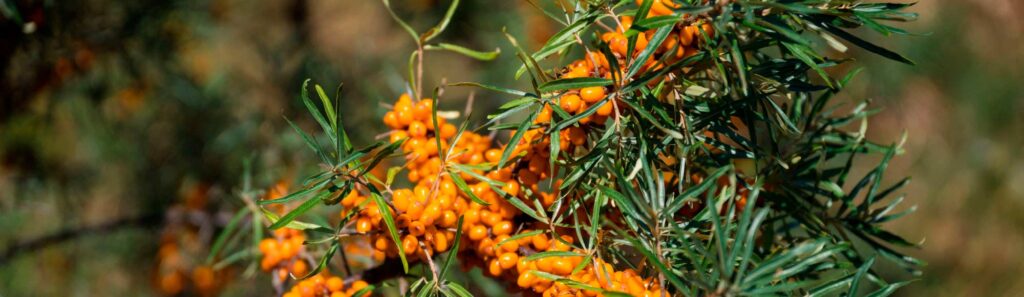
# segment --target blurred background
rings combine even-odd
[[[381,104],[392,102],[404,89],[405,64],[414,45],[378,1],[263,1],[256,3],[236,0],[104,1],[0,0],[0,267],[0,296],[122,296],[197,295],[264,296],[273,291],[266,276],[229,269],[210,274],[198,272],[217,229],[240,206],[244,172],[251,172],[253,188],[265,189],[277,182],[304,178],[316,160],[285,121],[285,116],[310,131],[316,128],[298,99],[302,81],[310,77],[332,95],[341,82],[342,117],[355,142],[367,145],[383,132]],[[871,138],[882,143],[897,142],[907,132],[906,154],[896,158],[885,178],[893,182],[908,174],[913,180],[905,190],[909,204],[917,204],[917,212],[890,224],[899,234],[925,245],[908,253],[929,262],[919,280],[898,292],[899,296],[1013,296],[1024,290],[1024,158],[1018,157],[1024,147],[1024,50],[1024,2],[1009,0],[932,0],[920,2],[910,10],[921,14],[921,19],[904,27],[920,36],[888,38],[871,34],[868,39],[910,56],[917,66],[897,64],[855,49],[847,53],[866,69],[845,92],[846,100],[870,99],[883,110],[870,124]],[[502,33],[503,28],[532,51],[559,28],[526,1],[464,1],[441,40],[480,50],[503,50],[495,61],[482,62],[447,53],[427,53],[425,80],[431,88],[440,82],[475,81],[510,87],[525,87],[511,76],[519,65]],[[439,21],[449,2],[436,0],[393,0],[396,12],[421,31]],[[449,88],[441,100],[441,109],[463,110],[470,89]],[[492,93],[473,94],[475,115],[491,110],[508,98]],[[895,269],[882,272],[896,279],[914,278]]]

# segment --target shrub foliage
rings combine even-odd
[[[514,76],[529,81],[532,88],[519,90],[477,82],[442,83],[431,88],[422,79],[422,61],[431,51],[447,50],[485,61],[500,55],[436,41],[459,8],[454,0],[441,23],[421,33],[391,13],[418,45],[409,58],[408,87],[382,119],[391,131],[387,140],[363,147],[350,142],[339,114],[342,99],[328,96],[320,86],[303,85],[301,98],[324,134],[308,134],[292,124],[318,158],[321,172],[301,181],[290,194],[259,198],[247,190],[243,198],[250,202],[224,230],[210,258],[222,267],[245,259],[259,260],[263,269],[273,272],[276,289],[287,294],[362,295],[399,282],[405,295],[471,295],[465,284],[448,279],[455,266],[478,267],[523,294],[590,296],[888,295],[907,283],[885,280],[873,269],[880,260],[893,263],[913,274],[922,263],[899,250],[916,245],[881,227],[913,210],[901,210],[898,190],[908,179],[889,185],[881,183],[889,160],[901,152],[900,143],[877,143],[865,139],[868,117],[876,112],[866,101],[851,106],[832,100],[859,72],[839,65],[851,62],[842,54],[853,46],[909,65],[911,60],[859,37],[854,32],[907,35],[889,23],[913,20],[916,15],[904,11],[910,4],[831,0],[639,0],[556,1],[562,11],[543,11],[564,27],[532,54],[507,36],[523,66]],[[441,109],[445,87],[483,88],[487,94],[508,100],[497,112],[480,118]],[[340,221],[330,225],[306,212],[340,203]],[[227,252],[222,243],[247,234],[258,248]],[[852,168],[872,166],[861,161],[867,154],[880,161],[863,176],[853,176]],[[364,267],[351,267],[359,246],[372,262]],[[236,223],[248,216],[261,223],[247,229]],[[276,230],[264,240],[264,227]]]

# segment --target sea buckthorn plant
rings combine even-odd
[[[249,257],[272,276],[274,288],[285,296],[346,296],[378,294],[389,286],[406,295],[473,296],[466,284],[450,279],[453,269],[476,269],[506,285],[509,292],[529,296],[607,296],[888,295],[908,282],[884,279],[874,265],[883,260],[915,274],[922,263],[899,250],[917,245],[883,229],[882,224],[901,217],[913,210],[899,210],[898,190],[907,180],[884,186],[882,177],[891,158],[901,152],[899,143],[881,144],[866,140],[868,102],[847,106],[832,99],[858,72],[835,66],[850,62],[843,54],[850,44],[905,64],[910,60],[856,36],[851,30],[862,27],[886,35],[907,33],[885,23],[913,20],[915,15],[903,11],[909,4],[838,1],[643,0],[631,1],[564,1],[555,3],[563,12],[543,11],[564,27],[532,54],[521,47],[513,36],[505,33],[523,67],[509,76],[529,81],[531,89],[521,90],[474,82],[440,83],[424,94],[423,61],[429,51],[448,50],[486,61],[500,54],[432,41],[444,31],[459,4],[454,0],[440,24],[422,33],[391,14],[418,45],[410,57],[407,91],[396,95],[381,119],[389,131],[384,141],[358,148],[346,134],[338,107],[348,103],[314,85],[316,101],[309,98],[309,85],[303,84],[301,98],[324,135],[309,134],[291,124],[319,159],[321,171],[294,185],[287,195],[243,195],[249,203],[226,227],[210,255],[226,263]],[[506,103],[482,120],[442,108],[445,87],[480,88]],[[222,243],[241,236],[240,217],[253,216],[253,248],[222,257]],[[868,154],[880,161],[863,176],[853,176],[852,169],[872,166],[859,161]],[[328,219],[314,215],[316,207],[338,214]]]

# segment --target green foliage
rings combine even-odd
[[[886,296],[907,283],[885,281],[874,269],[875,259],[884,259],[914,272],[924,263],[899,252],[898,248],[917,246],[880,226],[907,213],[891,214],[903,199],[892,197],[906,181],[885,187],[880,182],[890,160],[902,151],[899,144],[879,144],[865,139],[868,117],[876,112],[864,102],[847,111],[831,100],[858,72],[840,73],[836,66],[848,61],[830,57],[824,46],[845,47],[837,38],[897,62],[912,63],[907,58],[861,39],[847,30],[865,27],[885,35],[907,33],[880,22],[913,20],[914,15],[903,11],[909,4],[838,1],[687,1],[670,16],[644,18],[651,0],[630,11],[628,1],[568,1],[563,28],[535,53],[527,53],[511,35],[509,39],[523,65],[517,75],[528,73],[534,90],[521,91],[479,83],[458,83],[453,86],[473,86],[515,96],[478,129],[512,130],[509,143],[519,143],[542,108],[566,90],[592,86],[611,86],[612,92],[600,102],[618,102],[621,114],[589,131],[587,151],[558,151],[558,137],[552,139],[551,163],[563,168],[559,199],[549,210],[515,199],[507,200],[532,219],[555,227],[574,228],[585,255],[628,266],[659,280],[672,294],[684,296],[821,295],[859,295],[868,284],[877,289],[870,296]],[[304,84],[302,100],[329,139],[331,148],[324,149],[318,139],[295,128],[327,169],[303,182],[306,187],[282,198],[260,204],[305,200],[300,206],[279,218],[268,215],[273,227],[321,228],[297,221],[304,212],[319,204],[330,204],[357,185],[368,188],[384,216],[389,235],[401,249],[400,238],[389,210],[389,192],[379,190],[366,170],[392,155],[400,144],[379,143],[355,151],[338,116],[338,100],[328,100],[318,85],[319,107],[308,98]],[[696,20],[708,21],[714,33],[701,30],[700,54],[653,69],[643,70],[643,63],[678,25]],[[540,62],[554,55],[570,55],[578,50],[605,54],[612,64],[613,79],[595,78],[556,79],[561,68],[545,69]],[[638,55],[619,66],[603,42],[585,43],[592,27],[605,26],[612,13],[637,16],[629,35],[629,52]],[[458,2],[454,0],[441,23],[422,34],[392,15],[416,39],[418,50],[410,57],[410,87],[418,93],[423,82],[413,64],[422,65],[423,49],[447,49],[486,61],[494,56],[447,44],[424,45],[445,30]],[[467,289],[444,278],[455,257],[449,252],[439,274],[413,281],[406,295],[471,296]],[[574,116],[553,105],[553,123],[545,132],[555,136],[596,111],[597,104]],[[854,183],[848,183],[853,164],[867,155],[881,155],[879,165]],[[650,30],[654,33],[647,48],[636,48],[637,33]],[[517,159],[510,145],[503,152],[497,168]],[[576,253],[568,252],[542,252],[526,257],[532,259]],[[452,166],[451,177],[473,170]],[[699,212],[690,215],[680,210],[702,204]],[[455,177],[456,186],[469,194],[465,181]],[[402,265],[408,273],[410,264],[400,249]],[[325,257],[331,257],[338,244],[334,242]],[[659,80],[670,73],[675,80]],[[521,120],[499,125],[512,117]],[[330,262],[322,260],[317,271]],[[572,280],[556,279],[571,286]]]

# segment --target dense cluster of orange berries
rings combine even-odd
[[[224,279],[226,271],[215,271],[208,265],[197,265],[189,270],[187,261],[183,255],[185,251],[172,240],[165,239],[157,252],[157,272],[156,287],[163,295],[177,295],[190,288],[202,296],[212,296],[216,294],[220,287],[219,281]]]
[[[215,296],[223,286],[231,271],[226,269],[216,271],[210,266],[197,262],[198,255],[205,253],[208,245],[204,244],[199,231],[203,228],[198,222],[206,222],[210,220],[184,220],[183,217],[207,217],[211,215],[204,210],[207,204],[210,187],[202,184],[187,186],[184,190],[182,201],[171,207],[156,256],[154,275],[154,287],[163,295],[178,295],[183,293],[202,296]]]
[[[274,270],[275,274],[280,280],[284,280],[288,276],[289,272],[297,276],[305,276],[309,271],[309,265],[305,260],[300,257],[304,250],[305,234],[300,230],[288,228],[282,228],[273,231],[271,237],[263,239],[259,243],[258,248],[263,256],[260,263],[261,269],[268,271]],[[264,199],[269,200],[276,199],[284,196],[287,192],[287,185],[283,183],[279,183],[270,189]],[[283,210],[283,205],[272,205],[274,211],[279,212]]]
[[[263,239],[259,244],[258,247],[262,254],[261,267],[264,271],[269,271],[276,268],[281,268],[278,271],[280,277],[286,277],[288,272],[298,276],[303,276],[309,272],[309,266],[307,262],[300,257],[300,253],[304,250],[305,234],[300,230],[288,228],[282,228],[274,231],[272,237]]]
[[[401,148],[406,157],[407,178],[416,185],[411,189],[391,189],[391,199],[401,237],[401,250],[410,256],[425,257],[450,249],[459,215],[464,216],[462,251],[476,253],[490,275],[514,280],[517,286],[548,296],[597,296],[599,292],[570,287],[530,272],[537,271],[575,280],[601,289],[625,292],[638,296],[658,296],[662,292],[656,281],[644,278],[632,269],[615,270],[612,265],[598,259],[580,267],[583,256],[560,256],[526,260],[529,254],[548,251],[584,251],[571,248],[571,236],[552,238],[543,233],[511,240],[513,235],[534,231],[513,221],[520,211],[505,199],[520,199],[530,206],[535,199],[546,207],[553,205],[560,193],[541,191],[539,184],[548,180],[556,190],[561,181],[551,180],[558,170],[549,166],[551,137],[538,128],[526,131],[519,142],[513,144],[511,159],[507,166],[473,173],[461,172],[459,177],[467,182],[470,192],[487,204],[478,203],[458,188],[447,170],[452,164],[485,165],[471,168],[487,168],[498,163],[505,148],[492,147],[492,138],[467,131],[455,141],[457,129],[443,118],[434,118],[434,101],[430,99],[415,100],[403,94],[382,120],[390,128],[391,142],[404,141]],[[606,87],[587,87],[562,93],[552,104],[571,114],[578,114],[599,103],[593,114],[581,120],[579,125],[564,129],[558,133],[560,150],[569,153],[586,146],[588,123],[602,123],[615,112],[615,100],[606,100],[610,92]],[[385,234],[380,207],[356,190],[341,201],[344,217],[357,210],[354,219],[356,232],[370,235],[375,259],[380,261],[397,255],[399,249]],[[695,40],[703,34],[713,34],[711,27],[705,24],[678,27],[645,63],[646,68],[657,67],[658,60],[679,59],[697,53]],[[589,52],[585,58],[571,63],[561,75],[565,78],[590,77],[612,77],[606,56]],[[632,17],[621,17],[619,31],[604,33],[601,38],[609,44],[616,58],[625,62],[627,56],[625,31],[631,26]],[[541,126],[550,124],[553,119],[552,107],[545,105],[534,121]],[[660,0],[652,8],[651,15],[664,15],[673,2]],[[644,48],[652,32],[640,32],[637,47]],[[477,175],[485,176],[488,180],[478,180]]]
[[[543,296],[600,296],[601,292],[571,287],[539,275],[546,274],[569,279],[597,288],[628,293],[637,296],[660,296],[663,292],[656,280],[643,277],[631,269],[616,270],[612,265],[596,257],[586,265],[582,265],[584,250],[573,248],[571,236],[535,232],[536,224],[524,224],[515,220],[522,212],[507,200],[518,199],[531,206],[535,200],[545,207],[551,207],[557,199],[572,199],[559,194],[558,168],[550,167],[551,137],[558,137],[559,150],[571,154],[586,148],[590,124],[602,124],[623,108],[609,88],[597,86],[568,90],[549,103],[570,114],[579,114],[597,105],[593,114],[580,120],[579,124],[563,129],[556,135],[545,134],[543,126],[552,124],[554,112],[546,103],[534,120],[540,127],[526,131],[518,143],[513,143],[510,161],[502,168],[493,167],[502,157],[505,147],[494,147],[491,137],[467,131],[456,137],[458,129],[443,118],[435,116],[432,99],[415,100],[403,94],[382,119],[390,129],[390,142],[402,142],[407,180],[416,184],[411,188],[390,189],[390,205],[386,211],[357,188],[341,200],[343,218],[351,217],[350,222],[357,233],[369,235],[372,258],[378,262],[397,256],[400,251],[413,259],[424,259],[449,250],[455,240],[458,217],[463,217],[460,252],[475,254],[487,274],[508,279],[524,290],[530,290]],[[299,275],[309,272],[305,261],[298,258],[304,238],[301,232],[283,229],[259,244],[264,256],[261,267],[266,270],[277,268]],[[696,22],[686,26],[678,26],[644,63],[642,69],[660,69],[662,61],[675,61],[698,53],[699,40],[715,33],[709,24]],[[340,278],[318,275],[294,285],[286,296],[348,296],[367,284],[355,281],[347,290]],[[613,78],[607,57],[599,53],[588,52],[583,59],[572,62],[559,75],[563,78],[598,77]],[[628,40],[624,33],[632,26],[633,18],[625,16],[618,19],[618,30],[600,34],[621,66],[628,61]],[[393,214],[400,236],[400,244],[393,242],[384,225],[382,210]],[[678,5],[671,0],[656,0],[650,11],[651,16],[671,14]],[[468,193],[459,189],[449,170],[456,163],[474,171],[458,173],[458,179],[467,182]],[[556,256],[527,260],[529,255],[547,251],[574,252],[580,256]],[[654,32],[639,32],[633,58],[646,46]],[[529,232],[537,234],[510,240],[513,236]],[[543,192],[540,185],[545,182],[554,190]]]
[[[353,296],[364,288],[368,287],[369,284],[361,280],[356,280],[347,285],[344,280],[336,276],[331,276],[326,273],[321,273],[303,280],[292,286],[290,290],[282,295],[282,297],[348,297]],[[363,296],[369,296],[369,294],[363,294]]]

